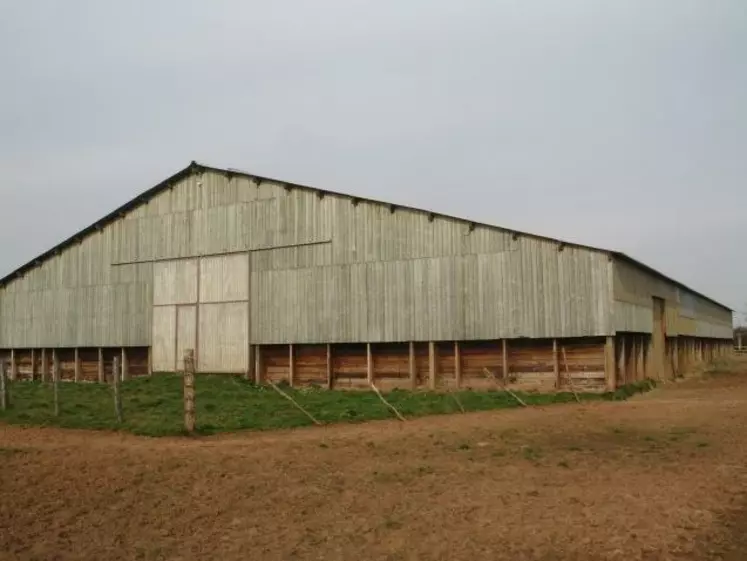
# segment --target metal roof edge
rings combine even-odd
[[[609,250],[609,253],[615,257],[628,262],[648,272],[696,295],[728,311],[733,312],[733,308],[725,305],[711,298],[704,294],[689,287],[681,282],[666,275],[646,264],[638,260],[633,258],[622,252]]]

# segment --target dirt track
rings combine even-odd
[[[499,559],[514,560],[681,559],[686,560],[747,559],[747,379],[731,376],[705,382],[695,380],[671,385],[625,403],[603,403],[425,418],[405,423],[388,422],[194,440],[150,439],[108,434],[0,427],[0,559],[199,559],[450,560]]]

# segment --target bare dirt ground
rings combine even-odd
[[[0,559],[41,560],[195,559],[246,560],[505,560],[747,560],[747,378],[733,375],[671,384],[627,402],[561,406],[424,418],[404,423],[386,422],[196,439],[153,439],[98,433],[0,426]]]

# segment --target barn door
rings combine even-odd
[[[154,263],[154,277],[152,343],[153,369],[156,373],[182,370],[184,350],[194,349],[198,372],[222,372],[245,373],[249,366],[249,255],[244,253],[188,259],[179,259]]]
[[[176,370],[181,372],[184,368],[184,354],[187,349],[191,349],[196,352],[197,346],[197,305],[181,305],[176,307]]]
[[[197,339],[196,331],[197,309],[198,263],[196,259],[181,259],[154,263],[154,281],[152,327],[152,359],[154,372],[172,372],[183,368],[183,351],[188,348],[196,349]]]

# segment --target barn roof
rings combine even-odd
[[[115,221],[124,214],[146,203],[159,193],[167,189],[176,182],[197,172],[210,171],[232,176],[239,176],[276,183],[290,187],[349,198],[355,200],[394,207],[428,214],[434,217],[439,217],[512,233],[522,236],[554,242],[564,246],[580,248],[603,253],[615,258],[631,263],[640,268],[679,287],[691,292],[724,309],[732,311],[733,309],[697,291],[645,264],[619,251],[565,241],[560,239],[516,230],[413,207],[313,187],[259,175],[232,168],[219,168],[205,165],[192,161],[189,165],[116,209],[104,217],[73,235],[0,279],[0,288],[70,246],[79,242],[90,234],[98,231],[108,224]]]

